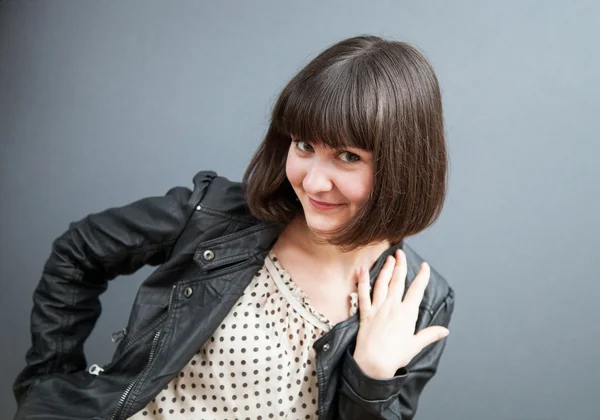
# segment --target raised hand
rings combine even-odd
[[[395,257],[389,256],[383,266],[375,283],[372,301],[370,294],[370,283],[369,274],[365,267],[360,268],[358,274],[358,286],[360,322],[356,346],[353,357],[363,372],[371,377],[381,379],[393,377],[398,369],[404,367],[425,347],[449,335],[449,330],[442,326],[430,326],[415,334],[416,323],[421,302],[430,277],[430,266],[426,263],[422,264],[417,275],[403,298],[407,273],[406,257],[403,251],[397,250]]]

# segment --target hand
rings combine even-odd
[[[353,357],[363,372],[372,377],[380,379],[393,377],[398,369],[404,367],[425,347],[449,335],[449,330],[442,326],[430,326],[415,334],[419,307],[430,277],[430,266],[423,262],[417,275],[403,298],[407,273],[406,255],[399,249],[394,256],[388,257],[375,283],[372,302],[370,295],[370,280],[368,271],[361,266],[358,273],[358,286],[360,321],[357,342]]]

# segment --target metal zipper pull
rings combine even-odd
[[[122,330],[112,333],[111,338],[111,339],[113,343],[117,343],[121,341],[127,334],[127,328],[123,328]]]
[[[98,376],[100,373],[104,371],[104,369],[98,365],[97,364],[93,364],[89,367],[88,372],[88,373]]]

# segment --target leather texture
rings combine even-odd
[[[35,292],[31,321],[32,344],[26,356],[26,366],[14,382],[14,392],[19,406],[14,419],[125,419],[145,406],[187,363],[220,324],[258,270],[281,231],[281,227],[257,221],[248,211],[240,185],[210,171],[201,171],[193,177],[193,188],[175,187],[162,196],[144,198],[127,205],[92,214],[70,224],[68,230],[56,238]],[[365,375],[351,358],[359,323],[357,314],[337,325],[315,343],[319,389],[319,419],[412,419],[416,411],[419,397],[425,385],[436,372],[447,339],[428,346],[392,379],[378,380]],[[106,290],[109,280],[133,273],[144,265],[157,266],[156,270],[143,282],[136,296],[127,326],[110,363],[93,374],[89,373],[83,347],[101,312],[99,296]],[[449,325],[454,305],[454,292],[434,268],[419,311],[416,330],[432,325]],[[418,271],[422,258],[404,242],[383,253],[370,271],[371,281],[375,281],[386,257],[400,247],[406,252],[408,263],[407,288]]]

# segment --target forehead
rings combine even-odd
[[[381,113],[382,107],[381,100],[375,86],[364,82],[359,73],[346,71],[342,68],[336,68],[335,72],[326,72],[292,81],[283,91],[273,114],[273,121],[277,129],[281,134],[294,137],[312,144],[322,144],[333,149],[347,148],[352,147],[368,151],[373,150],[381,132]]]

